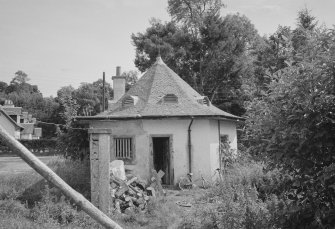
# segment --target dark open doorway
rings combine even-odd
[[[170,138],[168,137],[152,137],[153,151],[153,159],[154,169],[157,171],[162,170],[165,174],[162,178],[162,183],[168,185],[172,184],[171,164],[170,143]]]

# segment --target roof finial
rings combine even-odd
[[[158,53],[156,59],[156,63],[160,64],[164,64],[164,63],[161,57],[161,47],[162,39],[160,38],[158,38],[158,42],[156,43],[156,47],[158,51]]]
[[[156,59],[156,63],[160,64],[164,64],[164,63],[161,57],[160,49],[160,45],[157,46],[158,50],[158,53]]]
[[[156,63],[160,64],[164,64],[164,63],[160,55],[158,54],[157,58],[156,59]]]

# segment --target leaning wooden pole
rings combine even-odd
[[[95,220],[99,223],[106,228],[123,229],[119,225],[102,212],[90,202],[79,193],[73,189],[64,181],[47,166],[42,162],[25,147],[13,137],[0,125],[0,138],[4,144],[5,144],[9,147],[23,159],[27,163],[36,171],[41,175],[48,181],[60,189],[65,195],[73,200],[77,206],[78,206]]]

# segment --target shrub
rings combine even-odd
[[[263,163],[248,162],[250,164],[235,164],[222,175],[222,180],[218,185],[214,186],[204,195],[199,200],[203,205],[194,214],[189,216],[184,222],[181,227],[186,228],[272,228],[280,228],[283,224],[285,217],[289,207],[288,203],[284,197],[278,197],[275,193],[275,186],[281,186],[280,176],[277,178],[276,174],[281,174],[279,170],[265,172]],[[265,190],[269,182],[274,187],[260,194],[259,190]]]
[[[38,151],[43,150],[46,148],[51,149],[55,149],[57,144],[56,140],[50,139],[45,139],[27,140],[23,140],[21,139],[20,141],[23,145],[29,149],[38,150]]]
[[[270,81],[267,86],[268,90],[263,92],[261,97],[256,97],[248,103],[244,142],[249,148],[250,152],[275,166],[283,167],[293,175],[294,182],[291,183],[291,189],[286,192],[296,207],[290,221],[295,220],[297,225],[305,221],[307,226],[316,225],[322,227],[333,226],[335,222],[335,217],[333,213],[335,209],[335,180],[334,171],[335,159],[334,155],[335,149],[335,70],[334,66],[335,54],[335,30],[324,27],[309,30],[302,30],[305,35],[303,45],[295,51],[290,61],[284,61],[288,65],[272,74],[266,74]]]

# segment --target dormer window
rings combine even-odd
[[[202,97],[198,97],[197,100],[198,103],[204,105],[210,106],[210,102],[207,96],[200,96]]]
[[[168,94],[163,97],[163,102],[166,103],[178,103],[178,97],[174,94]]]
[[[138,97],[136,96],[129,96],[125,97],[122,101],[122,107],[129,107],[133,106],[137,103],[138,99]]]

